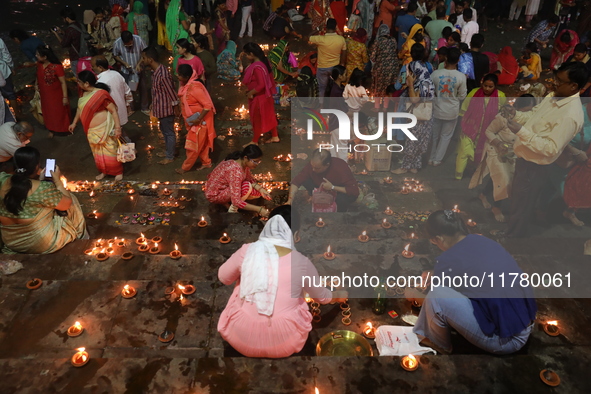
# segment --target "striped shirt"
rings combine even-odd
[[[172,77],[171,75],[165,66],[161,64],[153,73],[152,82],[152,111],[155,118],[163,118],[174,115],[173,106],[177,105],[179,102],[178,96],[174,89]]]
[[[126,47],[123,42],[121,38],[116,39],[113,45],[113,55],[120,58],[124,61],[129,64],[132,69],[135,70],[135,68],[141,59],[143,49],[145,49],[146,45],[142,39],[137,35],[133,35],[134,42],[132,47]],[[123,74],[128,74],[129,70],[122,69]]]

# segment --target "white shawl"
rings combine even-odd
[[[292,232],[285,220],[280,215],[276,215],[267,222],[258,240],[249,246],[241,268],[240,291],[240,297],[246,301],[255,303],[259,313],[269,316],[273,314],[278,284],[278,274],[279,256],[276,250],[275,246],[280,246],[294,250]]]

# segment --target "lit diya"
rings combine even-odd
[[[364,243],[369,241],[369,237],[367,236],[366,231],[364,231],[358,236],[358,240],[363,243]]]
[[[231,240],[227,233],[223,233],[223,235],[219,240],[220,243],[225,244],[229,243]]]
[[[418,367],[419,364],[417,359],[411,354],[407,355],[409,356],[404,356],[401,360],[401,367],[407,371],[415,371]]]
[[[159,334],[158,340],[163,343],[168,343],[172,341],[174,339],[175,335],[174,333],[167,330],[166,330]]]
[[[327,224],[323,221],[322,217],[321,219],[320,217],[316,223],[316,226],[320,228],[324,227]]]
[[[136,289],[135,288],[131,286],[126,284],[123,288],[121,292],[122,297],[128,299],[134,297],[137,293]]]
[[[172,193],[172,191],[166,188],[164,188],[163,192],[162,190],[163,195],[168,196],[170,196]]]
[[[43,284],[42,280],[38,278],[35,278],[27,282],[26,286],[27,288],[32,290],[37,289]]]
[[[195,286],[189,284],[184,286],[179,284],[177,286],[182,293],[182,294],[186,295],[190,295],[194,293],[195,293],[196,289]]]
[[[176,243],[175,244],[175,250],[171,251],[169,255],[171,258],[176,260],[181,258],[182,257],[182,253],[178,250],[178,247]]]
[[[552,336],[558,336],[560,333],[560,329],[557,324],[557,321],[547,321],[545,325],[543,327],[544,332],[549,335]]]
[[[386,229],[391,228],[392,224],[385,218],[384,218],[381,224],[382,227]]]
[[[152,254],[158,254],[160,251],[159,243],[155,242],[153,247],[151,249],[150,247],[149,253]]]
[[[376,333],[376,328],[374,327],[373,326],[371,322],[367,322],[366,326],[363,331],[363,335],[367,338],[371,339],[375,339]]]
[[[391,207],[387,207],[385,211],[384,212],[385,214],[391,216],[389,215],[393,215],[394,212],[389,208]]]
[[[336,256],[335,255],[331,250],[331,246],[329,245],[327,248],[326,252],[323,255],[324,259],[327,260],[331,260],[335,259]]]
[[[129,252],[126,252],[122,254],[121,258],[124,260],[130,260],[134,257],[133,253]]]
[[[109,258],[109,254],[107,253],[105,248],[103,248],[100,252],[95,255],[96,260],[100,261],[104,261],[108,259]]]
[[[125,239],[122,239],[117,241],[117,246],[120,247],[124,247],[125,245]]]
[[[147,240],[143,234],[144,233],[141,233],[141,237],[137,238],[135,242],[136,242],[137,245],[141,245],[145,243]]]
[[[151,241],[154,243],[161,243],[163,239],[163,238],[159,236],[154,236],[156,237],[153,237]]]
[[[457,204],[455,205],[454,206],[452,210],[452,212],[456,213],[460,213],[461,212],[460,209],[459,209]]]
[[[81,335],[84,330],[84,329],[80,323],[80,322],[77,321],[73,324],[75,325],[70,326],[67,331],[67,335],[70,337],[76,337],[80,335]]]
[[[97,212],[97,210],[93,210],[93,212],[87,214],[87,217],[90,219],[96,219],[98,217]]]
[[[405,194],[403,195],[409,194],[410,190],[405,186],[403,186],[401,192],[401,194]]]
[[[388,176],[389,177],[384,178],[384,182],[388,184],[391,184],[393,182],[392,178]]]
[[[127,193],[130,195],[131,195],[135,194],[135,190],[133,189],[128,189]]]
[[[76,349],[77,353],[74,354],[71,359],[71,364],[75,367],[81,367],[87,364],[90,358],[88,353],[86,352],[84,347],[83,347]]]
[[[202,228],[207,226],[208,224],[209,223],[205,220],[204,216],[201,216],[201,220],[197,223],[198,227]]]
[[[145,252],[149,250],[149,246],[147,242],[148,241],[144,241],[144,243],[143,243],[138,247],[138,251],[143,252]]]
[[[466,224],[470,227],[474,227],[478,224],[476,222],[471,219],[468,219]]]
[[[410,243],[404,247],[404,248],[401,254],[402,254],[402,256],[409,259],[413,257],[414,257],[414,252],[413,252],[409,250],[410,246]]]

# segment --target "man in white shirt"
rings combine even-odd
[[[469,8],[463,11],[463,18],[466,23],[463,27],[461,33],[461,42],[465,43],[470,45],[471,40],[473,35],[479,33],[479,27],[478,23],[472,20],[473,16],[473,11]]]
[[[464,25],[468,22],[464,20],[463,11],[466,9],[471,9],[473,13],[472,16],[472,20],[476,22],[477,22],[477,12],[475,8],[471,7],[470,6],[470,1],[468,0],[463,0],[465,1],[460,1],[456,4],[455,9],[457,17],[457,21],[456,25],[460,26],[461,29],[463,29]]]
[[[34,133],[34,129],[32,125],[24,121],[16,123],[14,122],[7,122],[0,126],[0,167],[3,170],[9,170],[2,163],[10,162],[17,148],[26,146],[30,141]]]
[[[0,88],[2,96],[9,100],[11,106],[14,110],[20,117],[20,107],[18,104],[13,82],[12,77],[12,70],[14,66],[13,60],[11,55],[3,40],[0,38],[0,72],[2,75],[5,82]]]
[[[125,125],[128,121],[128,115],[131,114],[131,104],[133,100],[132,94],[130,88],[121,74],[109,68],[108,60],[103,56],[94,56],[91,61],[92,67],[95,73],[98,75],[97,82],[103,83],[109,86],[110,90],[110,94],[117,106],[121,126]]]
[[[512,184],[510,216],[506,235],[510,237],[525,237],[528,233],[528,226],[533,217],[537,202],[549,179],[549,168],[561,155],[565,151],[578,163],[585,163],[588,159],[586,153],[569,145],[570,141],[580,132],[584,122],[583,106],[578,93],[588,80],[589,74],[584,64],[579,62],[569,62],[564,64],[554,73],[554,92],[550,94],[530,112],[517,112],[513,120],[507,120],[508,127],[518,138],[514,144],[514,152],[517,157],[514,178]]]
[[[429,165],[438,166],[441,164],[454,132],[457,121],[461,103],[467,94],[466,76],[457,70],[457,66],[461,51],[457,48],[449,48],[447,58],[445,62],[445,68],[437,70],[431,74],[431,78],[434,84],[436,97],[433,104],[433,108],[432,147],[429,161]]]

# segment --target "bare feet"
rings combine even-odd
[[[577,218],[574,212],[567,210],[566,209],[563,213],[563,216],[571,221],[572,224],[579,227],[584,226],[584,222],[583,222]]]
[[[159,160],[158,164],[165,165],[172,163],[175,160],[171,159],[165,159],[160,161]]]
[[[399,169],[391,170],[391,173],[396,174],[403,174],[408,172],[408,170],[403,168],[397,168]]]
[[[196,170],[201,170],[211,168],[213,166],[211,163],[207,165],[203,165]]]
[[[166,153],[164,152],[157,152],[156,155],[158,157],[164,158],[166,157]]]
[[[175,169],[175,172],[182,175],[183,174],[186,172],[187,171],[185,171],[181,168],[177,168],[179,169]]]
[[[119,174],[121,175],[117,175],[115,178],[115,181],[121,181],[123,178],[123,174]]]
[[[482,203],[484,208],[487,209],[491,209],[491,205],[488,201],[486,197],[482,194],[480,194],[479,197]]]
[[[280,139],[278,137],[274,137],[270,139],[269,142],[270,143],[279,143],[280,141]]]
[[[496,221],[503,223],[507,221],[500,208],[496,207],[493,207],[492,210],[492,214],[493,212]]]
[[[107,175],[102,173],[98,175],[95,178],[95,180],[101,180]]]

